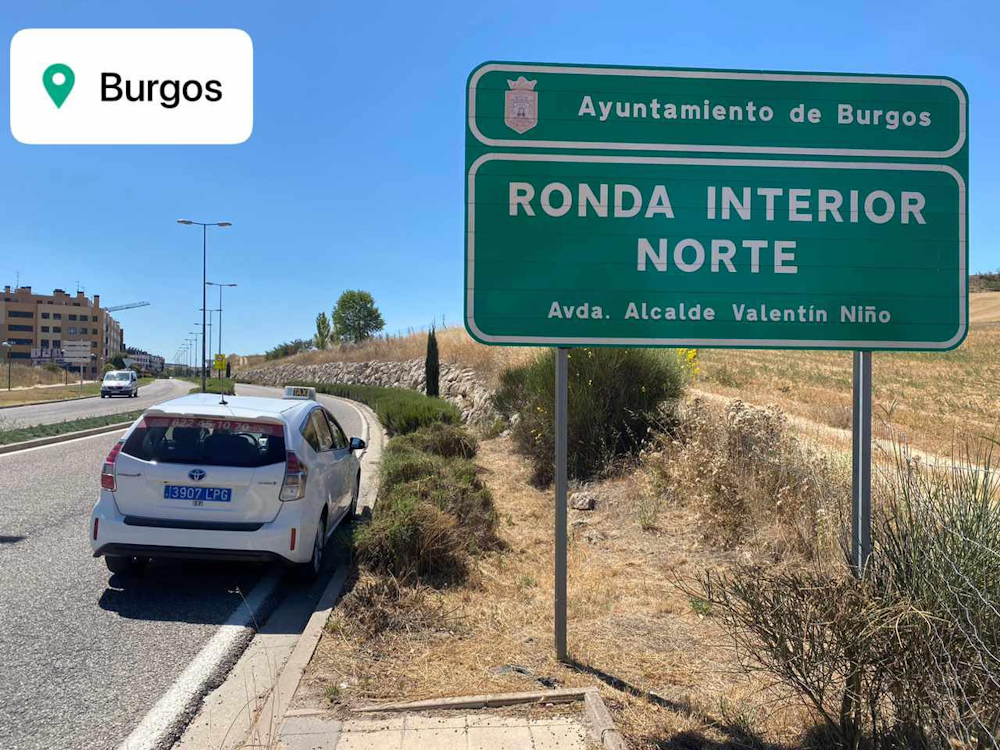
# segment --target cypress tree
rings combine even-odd
[[[428,335],[427,346],[427,351],[425,360],[426,392],[427,396],[439,396],[439,375],[440,371],[438,350],[435,331],[433,325]]]

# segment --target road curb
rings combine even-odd
[[[133,420],[126,422],[118,423],[77,431],[59,434],[0,446],[0,455],[36,448],[68,441],[127,429],[132,424]]]

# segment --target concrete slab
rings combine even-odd
[[[454,715],[425,716],[409,714],[405,716],[405,730],[418,730],[465,729],[467,725],[467,717],[460,713]]]
[[[576,748],[580,749],[589,747],[588,742],[588,732],[579,722],[566,722],[564,723],[553,723],[546,725],[531,725],[530,730],[532,741],[531,750],[564,750]]]
[[[590,741],[587,728],[582,717],[562,716],[535,719],[522,716],[496,716],[479,713],[464,714],[454,715],[397,715],[376,719],[347,720],[341,723],[328,716],[315,715],[288,717],[282,729],[279,750],[588,750],[596,745]]]
[[[342,731],[346,733],[352,733],[386,731],[392,730],[401,732],[408,720],[412,720],[413,716],[401,715],[382,716],[376,719],[350,720],[343,723],[342,727]]]
[[[336,750],[402,750],[403,744],[403,735],[401,730],[382,730],[380,731],[364,731],[346,732],[341,734]]]
[[[335,750],[338,744],[340,736],[340,723],[312,717],[296,717],[286,719],[282,729],[282,736],[277,745],[277,750]]]
[[[460,728],[438,729],[405,730],[402,734],[402,741],[401,750],[462,750],[468,750],[468,736],[465,727]]]
[[[533,747],[530,727],[523,722],[512,723],[508,726],[469,727],[467,731],[469,743],[468,750],[529,750]]]

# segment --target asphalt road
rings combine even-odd
[[[0,420],[9,421],[21,427],[55,423],[88,417],[127,412],[146,408],[158,403],[186,394],[195,385],[187,381],[168,379],[162,379],[140,387],[138,398],[114,398],[102,399],[98,396],[82,399],[0,409]]]
[[[0,675],[0,749],[39,750],[59,747],[82,750],[117,748],[241,602],[237,589],[247,593],[268,568],[264,566],[180,561],[155,561],[141,577],[129,580],[109,574],[102,559],[92,558],[87,536],[90,512],[96,497],[101,462],[121,433],[111,434],[0,456]],[[361,417],[349,403],[330,398],[326,405],[351,435],[361,435]],[[282,580],[281,591],[295,584]]]

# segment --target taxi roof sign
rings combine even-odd
[[[284,399],[316,400],[316,391],[314,387],[294,386],[289,385],[284,387]]]

